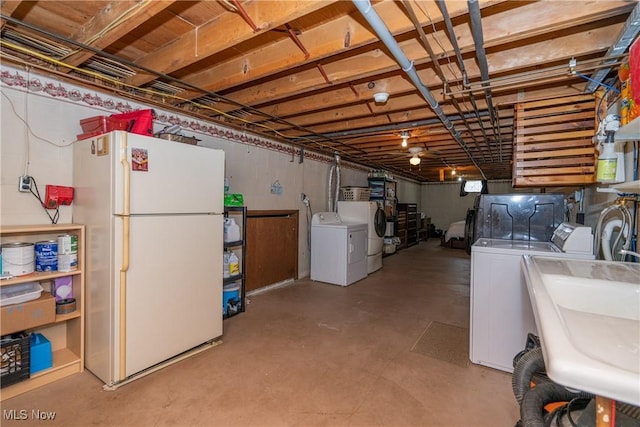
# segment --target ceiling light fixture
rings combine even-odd
[[[421,160],[416,153],[415,155],[414,153],[413,157],[411,157],[409,161],[411,165],[413,165],[415,166],[420,164],[421,162]]]
[[[374,99],[376,103],[383,103],[387,102],[389,95],[389,94],[385,92],[381,92],[379,93],[375,93],[374,95]]]
[[[404,149],[408,145],[407,141],[410,136],[410,133],[407,131],[402,131],[400,134],[402,141],[401,145]]]
[[[454,168],[451,173],[452,175],[456,175],[456,171]]]

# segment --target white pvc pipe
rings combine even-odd
[[[601,236],[601,246],[604,259],[609,261],[613,260],[611,246],[611,241],[612,233],[615,228],[619,229],[622,225],[622,221],[618,219],[614,219],[607,222],[604,226]]]
[[[618,228],[619,233],[624,236],[625,240],[628,239],[629,229],[625,223],[623,227],[623,221],[619,219],[613,219],[605,223],[601,236],[601,246],[603,254],[605,260],[609,260],[610,261],[615,260],[613,256],[612,250],[611,239],[613,235],[613,231]],[[620,239],[620,234],[614,242],[613,246],[617,246]]]

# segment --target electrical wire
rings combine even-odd
[[[433,20],[428,11],[426,7],[424,9],[418,1],[415,6],[422,11],[427,17],[432,28],[432,33],[430,34],[434,40],[440,47],[443,53],[447,51],[436,35],[437,33],[437,29]],[[458,80],[458,77],[455,68],[453,68],[450,57],[450,54],[446,56],[447,63],[447,67],[453,76]],[[460,80],[463,81],[464,77],[460,75]]]
[[[73,141],[67,144],[59,144],[38,135],[33,132],[26,119],[22,118],[16,110],[15,106],[11,100],[4,92],[0,92],[0,94],[6,98],[10,105],[12,110],[18,119],[25,124],[26,127],[29,134],[42,141],[54,146],[58,148],[62,148],[67,147],[72,145],[78,141]],[[28,175],[26,169],[24,175]],[[27,149],[27,156],[29,155]],[[29,161],[27,159],[25,162]]]
[[[35,57],[43,61],[52,63],[60,67],[72,69],[78,73],[87,75],[99,80],[105,81],[110,83],[117,87],[122,87],[148,94],[148,95],[171,99],[194,106],[201,109],[211,111],[219,115],[242,123],[246,125],[251,125],[265,129],[286,140],[290,140],[294,139],[299,140],[309,141],[319,146],[324,149],[335,151],[340,151],[342,155],[347,155],[335,147],[327,145],[317,141],[309,139],[303,136],[289,136],[272,127],[260,122],[250,121],[215,108],[209,105],[196,102],[190,99],[181,97],[177,95],[136,86],[128,84],[118,79],[78,67],[29,49],[4,40],[0,39],[0,46],[4,46]],[[4,55],[5,51],[0,51]]]
[[[200,109],[208,110],[218,113],[219,115],[244,124],[258,127],[265,129],[295,145],[300,145],[304,142],[310,142],[322,150],[330,150],[338,153],[347,159],[358,162],[367,156],[366,151],[357,149],[358,153],[349,153],[338,147],[336,145],[352,148],[341,141],[332,139],[300,126],[289,122],[276,116],[266,114],[257,109],[237,102],[215,93],[207,91],[183,81],[177,80],[190,88],[209,95],[215,96],[240,108],[246,108],[255,113],[267,116],[270,120],[290,125],[297,129],[311,132],[308,136],[319,136],[324,138],[330,143],[322,143],[307,136],[289,136],[263,123],[249,121],[217,109],[205,104],[200,104],[195,101],[164,92],[158,92],[150,89],[127,85],[120,80],[110,78],[102,74],[92,72],[66,63],[4,40],[0,39],[0,46],[7,46],[31,56],[57,65],[63,68],[72,69],[79,73],[96,77],[95,85],[102,86],[101,81],[111,82],[115,87],[107,88],[120,93],[124,92],[129,97],[137,91],[158,96],[164,99],[171,98],[196,107]],[[72,43],[96,54],[111,58],[116,61],[123,61],[122,59],[79,42],[68,39],[38,28],[23,23],[11,17],[2,15],[2,19],[21,25],[38,32]],[[175,80],[173,77],[142,67],[138,68],[157,76]],[[0,49],[0,56],[12,57],[12,55],[7,54],[7,49]],[[56,74],[58,72],[40,67],[45,71]],[[132,88],[132,94],[120,88]],[[14,57],[14,60],[20,63],[24,63],[22,59]],[[65,78],[71,78],[66,74],[60,73]],[[35,65],[25,63],[28,67]],[[400,174],[405,171],[397,170]],[[392,166],[391,170],[396,170]]]
[[[43,202],[39,192],[35,178],[31,177],[30,178],[32,182],[34,184],[30,186],[30,191],[38,200],[50,219],[52,224],[56,224],[59,218],[59,207],[60,206],[56,205],[55,212],[52,216],[48,210],[53,210],[46,207],[45,203]],[[35,192],[34,190],[35,187]]]
[[[592,82],[605,87],[609,89],[613,90],[617,93],[621,93],[620,92],[616,87],[610,86],[602,82],[597,81],[587,76],[576,71],[575,72],[576,75],[585,79]]]

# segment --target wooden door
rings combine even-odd
[[[246,291],[250,291],[289,279],[297,279],[298,271],[298,211],[287,210],[283,211],[247,211],[246,252],[247,256],[246,263]]]

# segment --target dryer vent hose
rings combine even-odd
[[[337,203],[339,199],[340,186],[341,184],[340,157],[337,153],[335,156],[335,163],[332,164],[329,172],[327,189],[328,193],[327,203],[328,211],[333,212],[337,212]]]

